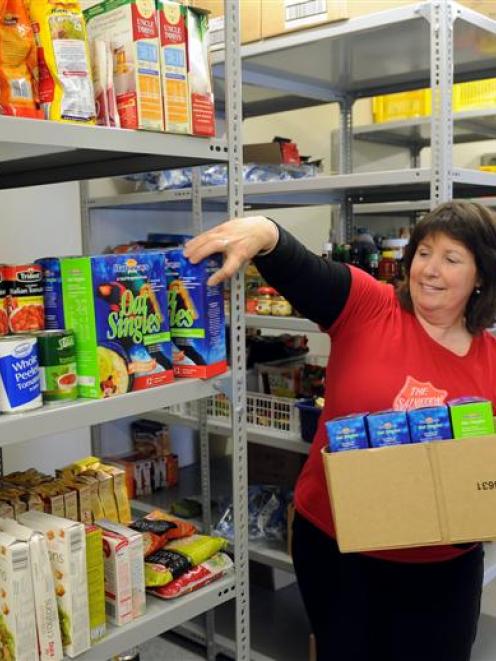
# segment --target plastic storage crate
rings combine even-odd
[[[431,112],[431,89],[423,89],[378,96],[372,99],[373,122],[380,123],[391,121],[397,121],[417,117],[428,116]]]
[[[470,110],[494,108],[496,104],[496,78],[485,79],[461,83],[454,85],[453,98],[453,111],[457,112],[465,110]]]

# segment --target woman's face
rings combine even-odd
[[[410,272],[410,293],[414,308],[419,313],[441,315],[445,314],[447,323],[452,322],[464,316],[466,305],[470,296],[479,283],[477,269],[474,256],[462,243],[441,232],[426,236],[419,244],[412,262]]]

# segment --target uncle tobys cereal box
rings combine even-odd
[[[168,287],[169,319],[172,340],[174,345],[173,352],[174,374],[179,377],[189,377],[208,378],[225,372],[227,368],[226,355],[224,306],[222,285],[207,286],[207,279],[221,267],[221,255],[214,255],[196,264],[192,264],[184,256],[182,249],[166,250],[166,266]]]
[[[173,380],[171,345],[167,314],[167,302],[164,253],[159,252],[140,253],[71,258],[63,258],[61,264],[64,304],[65,327],[73,329],[76,339],[79,391],[81,397],[102,398],[166,384]]]

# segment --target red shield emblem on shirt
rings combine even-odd
[[[449,391],[437,388],[430,382],[422,382],[410,376],[407,376],[404,385],[396,396],[393,403],[393,409],[405,411],[417,408],[432,406],[444,405]]]

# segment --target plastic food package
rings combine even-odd
[[[190,537],[172,542],[167,545],[167,550],[175,551],[183,555],[190,561],[193,566],[196,566],[207,560],[220,551],[224,550],[228,545],[228,541],[220,537],[216,537],[204,535],[194,535]]]
[[[0,114],[36,118],[43,118],[43,114],[37,107],[37,91],[35,78],[37,65],[35,39],[28,14],[23,0],[0,0]]]
[[[143,533],[144,552],[145,558],[163,547],[168,541],[190,536],[197,532],[197,528],[192,524],[184,521],[159,510],[154,510],[142,518],[136,520],[130,524],[131,528],[139,532]]]
[[[39,90],[40,102],[45,118],[58,121],[94,124],[96,115],[88,45],[85,22],[78,2],[74,0],[30,0],[29,9],[37,47],[39,74]]]
[[[153,594],[158,597],[164,599],[171,599],[182,596],[193,591],[197,590],[214,581],[220,578],[233,568],[233,562],[227,554],[220,552],[198,566],[189,570],[180,577],[174,580],[167,585],[154,589]]]
[[[96,110],[96,124],[113,127],[120,127],[120,120],[118,112],[113,79],[113,58],[109,43],[103,40],[95,39],[91,45],[91,58]]]
[[[182,554],[166,549],[161,549],[148,557],[145,562],[145,583],[146,587],[158,587],[166,585],[170,583],[181,576],[190,569],[191,565],[190,561]]]

